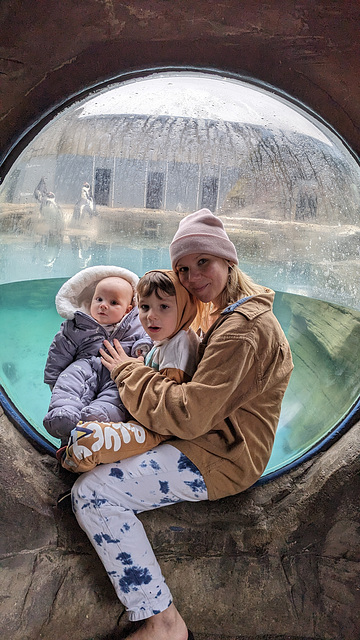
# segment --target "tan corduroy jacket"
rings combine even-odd
[[[179,385],[140,363],[125,363],[113,369],[112,376],[118,386],[121,398],[135,420],[157,433],[174,437],[169,442],[184,453],[201,471],[207,487],[209,499],[213,500],[241,492],[256,482],[263,472],[270,457],[280,413],[281,404],[293,367],[289,344],[272,310],[274,292],[265,288],[263,293],[246,300],[230,313],[223,313],[205,335],[200,348],[200,362],[191,382]]]

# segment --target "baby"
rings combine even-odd
[[[129,356],[145,355],[151,349],[153,343],[141,325],[137,308],[134,304],[134,292],[139,278],[133,273],[120,267],[106,266],[85,268],[67,281],[61,288],[56,297],[56,307],[59,314],[67,319],[63,322],[50,347],[45,368],[44,382],[50,385],[52,393],[49,409],[43,421],[44,426],[51,435],[61,440],[62,444],[66,444],[72,430],[80,420],[89,420],[120,421],[129,419],[129,414],[121,403],[118,391],[108,372],[101,362],[99,350],[106,338],[111,342],[116,338]]]
[[[154,347],[145,357],[145,365],[151,367],[163,375],[180,384],[190,380],[196,368],[199,338],[193,330],[189,328],[197,313],[197,305],[193,298],[180,283],[175,273],[170,270],[155,270],[147,273],[141,278],[137,286],[137,296],[140,320],[144,329],[154,342]],[[105,423],[96,421],[79,424],[73,429],[66,451],[60,450],[58,456],[64,468],[75,472],[88,471],[98,464],[118,461],[149,450],[168,438],[155,433],[130,420],[118,422]]]

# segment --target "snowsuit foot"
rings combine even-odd
[[[62,443],[67,444],[71,432],[79,421],[88,421],[94,419],[106,422],[128,420],[129,414],[121,402],[118,390],[115,384],[109,377],[109,373],[101,364],[100,358],[94,357],[89,359],[78,360],[70,364],[59,376],[53,389],[49,409],[43,421],[44,428],[54,437],[60,438]]]

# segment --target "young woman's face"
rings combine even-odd
[[[140,297],[138,301],[139,314],[139,318],[144,329],[152,339],[158,341],[166,339],[174,333],[177,325],[177,311],[176,296],[168,296],[165,292],[159,291],[157,296],[154,291],[150,296],[144,297]]]
[[[216,305],[218,299],[225,287],[227,282],[229,266],[227,262],[222,258],[206,254],[190,254],[181,258],[177,263],[176,268],[181,284],[193,295],[203,303],[212,302]]]

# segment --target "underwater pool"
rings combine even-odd
[[[273,452],[263,476],[268,475],[297,460],[329,434],[347,414],[359,397],[360,385],[358,373],[360,325],[360,312],[334,304],[299,295],[277,292],[275,300],[274,310],[290,342],[295,366],[284,400]],[[6,395],[29,424],[55,448],[60,442],[47,434],[41,423],[50,399],[50,390],[43,382],[43,371],[49,346],[62,321],[56,311],[54,301],[57,291],[67,278],[53,278],[40,280],[30,280],[0,285],[0,333],[2,337],[2,347],[0,355],[0,383]]]

